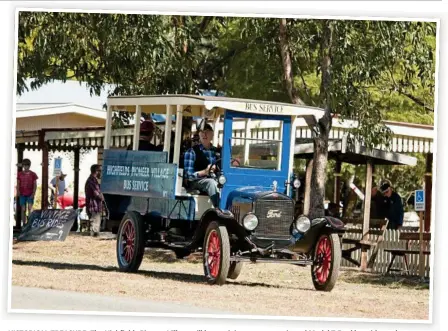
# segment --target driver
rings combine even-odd
[[[199,134],[200,144],[194,146],[187,151],[184,156],[184,174],[190,188],[195,189],[208,194],[211,199],[213,205],[216,209],[219,204],[219,200],[218,185],[216,180],[209,177],[210,170],[214,170],[215,166],[211,166],[216,163],[218,150],[213,146],[211,142],[213,138],[213,129],[209,124],[205,124],[204,127],[199,130]]]

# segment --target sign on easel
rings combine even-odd
[[[415,211],[425,211],[425,194],[424,190],[416,190],[415,193],[415,199],[414,203]]]
[[[53,176],[60,176],[62,171],[62,158],[60,157],[58,157],[54,159],[54,167]]]
[[[65,240],[78,216],[77,211],[73,209],[67,209],[65,210],[57,209],[51,210],[35,210],[31,213],[27,224],[23,227],[21,232],[18,237],[18,241],[65,241]]]

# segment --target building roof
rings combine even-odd
[[[80,105],[73,103],[16,103],[16,118],[23,118],[41,116],[46,116],[66,114],[72,113],[106,120],[106,111],[104,110],[92,108]]]
[[[417,159],[411,156],[395,152],[378,149],[368,149],[362,145],[356,146],[353,144],[344,144],[343,140],[329,142],[328,153],[328,158],[351,164],[366,164],[367,160],[371,160],[374,165],[402,165],[415,166],[417,163]],[[314,151],[314,146],[311,142],[304,144],[297,144],[294,148],[294,154],[296,158],[312,159]]]

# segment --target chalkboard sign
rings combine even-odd
[[[36,210],[31,213],[29,220],[22,230],[18,237],[18,241],[64,241],[77,218],[77,211],[73,209],[52,209],[50,210]]]
[[[132,196],[170,198],[174,198],[175,194],[177,171],[177,165],[166,163],[167,159],[167,152],[161,152],[135,151],[111,150],[105,150],[102,170],[101,189],[102,193]]]

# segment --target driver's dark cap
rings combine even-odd
[[[200,128],[199,132],[200,130],[200,132],[203,131],[212,131],[212,132],[214,131],[211,125],[209,124],[204,124],[204,126]]]
[[[381,184],[380,189],[381,192],[384,193],[391,187],[390,183],[386,182],[385,182]]]

